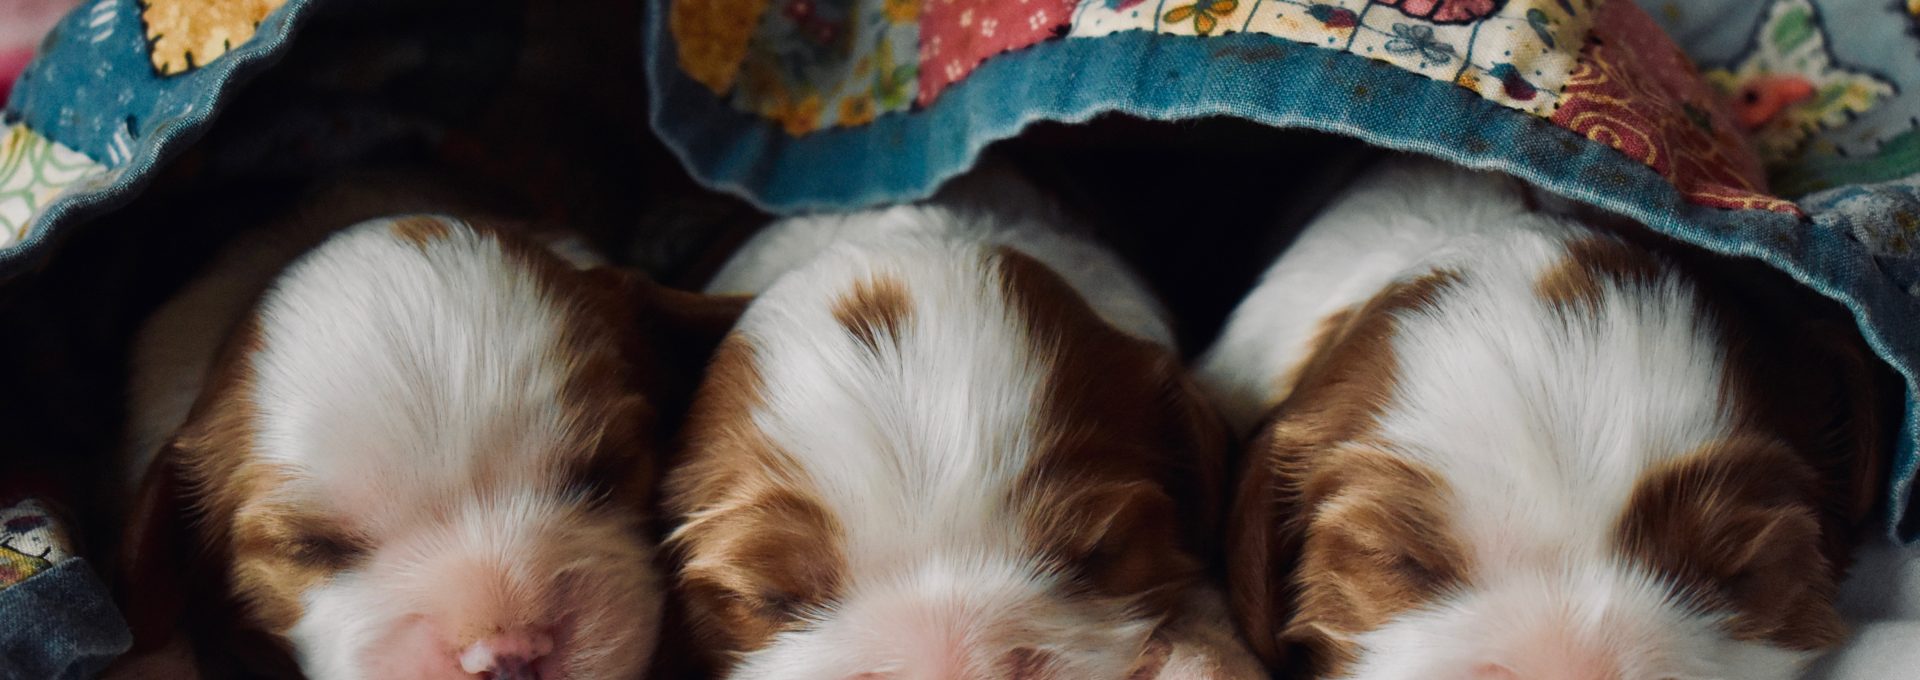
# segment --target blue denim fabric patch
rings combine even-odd
[[[113,660],[132,646],[131,634],[103,584],[84,558],[71,558],[14,586],[0,590],[0,620],[8,623],[0,628],[0,678],[42,678],[52,680],[80,680],[95,677]]]

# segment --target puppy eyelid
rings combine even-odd
[[[369,543],[360,537],[329,531],[304,530],[296,533],[291,542],[291,554],[297,560],[305,564],[337,571],[351,566],[365,556],[370,549]]]
[[[758,598],[759,608],[772,618],[785,622],[791,622],[800,619],[802,611],[807,608],[807,604],[799,597],[776,591],[763,591]]]

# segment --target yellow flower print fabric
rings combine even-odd
[[[259,23],[285,0],[141,0],[147,36],[152,45],[150,56],[156,70],[163,75],[175,75],[203,66],[250,39]]]

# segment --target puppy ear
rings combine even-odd
[[[675,289],[646,279],[638,281],[642,320],[650,320],[663,335],[669,351],[679,351],[684,356],[709,357],[719,343],[732,329],[752,299],[748,296],[703,294]]]
[[[1725,304],[1731,350],[1753,377],[1744,397],[1763,406],[1755,411],[1764,427],[1783,430],[1822,477],[1827,522],[1843,521],[1846,526],[1828,526],[1830,555],[1837,565],[1846,565],[1859,529],[1868,523],[1884,494],[1890,462],[1888,452],[1897,437],[1905,385],[1899,376],[1869,348],[1852,314],[1836,303],[1785,278],[1782,274],[1757,261],[1730,261],[1689,249],[1668,250],[1667,255],[1703,274],[1699,283],[1708,298]]]
[[[1228,470],[1233,466],[1230,429],[1225,420],[1191,378],[1178,370],[1173,387],[1173,398],[1182,431],[1182,446],[1175,449],[1186,456],[1190,502],[1187,506],[1187,531],[1194,539],[1194,547],[1211,564],[1217,564],[1218,552],[1223,541],[1223,530],[1229,490]]]
[[[709,360],[720,343],[731,331],[750,301],[751,297],[710,295],[675,289],[633,274],[630,283],[636,305],[634,319],[653,351],[647,363],[655,374],[655,383],[659,391],[653,395],[672,422],[678,422],[677,415],[683,413],[700,381]]]
[[[1857,526],[1868,521],[1882,494],[1887,471],[1887,449],[1891,446],[1898,417],[1895,411],[1901,389],[1893,372],[1871,352],[1855,328],[1837,321],[1807,325],[1808,343],[1816,352],[1829,357],[1826,389],[1821,393],[1827,397],[1829,418],[1815,434],[1822,458],[1816,465],[1826,470],[1840,502],[1835,505],[1850,524]]]
[[[111,678],[161,678],[294,677],[299,674],[282,642],[243,622],[245,608],[232,596],[228,579],[230,552],[224,532],[206,522],[208,512],[225,513],[232,510],[203,508],[197,501],[201,483],[196,466],[202,452],[193,447],[207,441],[190,421],[155,457],[142,481],[128,519],[117,566],[114,590],[134,639],[131,647],[105,674]]]
[[[133,645],[125,659],[166,658],[174,664],[190,662],[192,655],[186,624],[188,602],[203,601],[210,594],[200,582],[212,576],[205,549],[199,544],[194,527],[195,519],[182,467],[183,454],[177,443],[170,443],[154,458],[139,488],[126,525],[117,566],[116,593],[132,633]]]
[[[1229,607],[1251,650],[1273,671],[1295,670],[1286,677],[1305,677],[1305,657],[1287,637],[1287,628],[1297,609],[1291,581],[1304,541],[1304,524],[1297,519],[1304,510],[1298,490],[1281,468],[1289,462],[1288,448],[1271,425],[1262,425],[1256,438],[1247,446],[1228,517],[1225,541]]]

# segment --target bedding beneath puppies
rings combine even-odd
[[[1836,680],[1895,678],[1905,677],[1920,665],[1920,650],[1912,642],[1920,637],[1920,550],[1880,544],[1865,546],[1856,553],[1850,579],[1841,588],[1839,609],[1852,627],[1852,636],[1847,643],[1816,663],[1808,674],[1808,678]]]
[[[500,211],[581,230],[602,250],[671,284],[696,288],[768,215],[856,209],[927,197],[996,142],[1084,217],[1164,296],[1181,347],[1202,348],[1262,266],[1376,148],[1399,150],[1511,174],[1551,195],[1626,219],[1667,240],[1761,264],[1834,302],[1906,388],[1877,506],[1880,520],[1843,589],[1839,609],[1856,630],[1850,642],[1814,665],[1810,678],[1893,678],[1920,662],[1907,640],[1920,633],[1920,552],[1920,512],[1912,512],[1920,435],[1920,258],[1912,247],[1920,224],[1920,10],[1878,0],[1708,0],[1686,3],[1574,0],[685,0],[567,3],[299,0],[220,5],[211,1],[97,0],[70,13],[17,83],[0,124],[0,355],[34,359],[0,368],[0,413],[9,432],[0,501],[36,497],[73,539],[70,561],[15,540],[0,560],[18,582],[0,589],[0,617],[44,605],[51,591],[106,602],[94,570],[115,532],[99,470],[118,438],[127,344],[137,325],[237,233],[271,221],[302,188],[356,166],[402,165],[444,174]],[[129,643],[105,608],[87,605],[68,646],[45,644],[46,668],[84,676]]]

